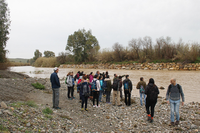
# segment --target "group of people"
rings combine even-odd
[[[98,70],[94,75],[92,71],[89,75],[83,74],[85,73],[79,71],[73,78],[73,72],[68,72],[65,82],[68,88],[68,98],[71,100],[75,99],[74,94],[74,87],[77,86],[77,93],[79,93],[79,98],[81,102],[81,109],[88,111],[87,105],[89,97],[93,102],[93,107],[99,108],[100,106],[99,102],[102,102],[102,96],[106,96],[106,103],[111,104],[110,98],[112,89],[113,90],[112,94],[112,102],[113,106],[117,105],[122,106],[121,102],[122,96],[122,90],[124,90],[125,101],[124,101],[127,106],[131,106],[131,99],[132,83],[130,79],[129,80],[129,75],[118,76],[118,75],[114,73],[113,84],[107,71],[101,74]],[[143,107],[143,99],[146,109],[147,115],[147,119],[149,122],[153,122],[154,113],[154,109],[156,105],[159,92],[159,90],[155,83],[154,79],[150,78],[147,85],[143,77],[141,77],[136,87],[139,91],[140,97],[140,103]],[[167,103],[170,104],[171,112],[171,125],[178,125],[180,116],[179,117],[180,96],[182,99],[182,105],[184,105],[184,94],[181,85],[177,84],[174,78],[170,80],[170,84],[167,91],[166,96]],[[53,96],[53,108],[58,109],[62,109],[58,106],[59,104],[59,92],[60,84],[59,79],[57,74],[59,69],[56,67],[51,75],[50,80],[52,84]],[[174,117],[174,113],[176,113],[176,123]],[[123,76],[126,78],[122,81]]]

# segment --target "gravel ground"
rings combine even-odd
[[[75,95],[76,99],[72,100],[67,100],[67,90],[64,81],[60,81],[62,86],[60,90],[60,104],[61,110],[52,109],[52,93],[50,88],[50,84],[48,79],[42,79],[30,78],[21,74],[12,73],[6,74],[6,72],[2,72],[0,70],[0,100],[1,104],[0,111],[0,131],[17,132],[200,132],[200,103],[187,103],[183,106],[180,106],[180,116],[181,118],[179,126],[170,126],[170,107],[166,102],[164,98],[159,98],[157,104],[155,108],[155,113],[154,122],[152,123],[147,122],[146,112],[144,106],[140,106],[139,98],[133,97],[133,104],[129,107],[125,106],[124,102],[121,103],[124,104],[120,107],[105,103],[105,99],[104,97],[100,108],[92,108],[92,103],[89,99],[88,107],[89,111],[81,111],[81,105],[79,101],[77,94],[75,90]],[[44,90],[38,90],[33,88],[31,84],[37,82],[45,85],[46,89]],[[42,111],[47,108],[48,108],[54,112],[47,114]],[[9,107],[5,107],[3,103],[4,103]],[[3,73],[7,76],[2,76]]]

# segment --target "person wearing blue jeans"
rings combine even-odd
[[[145,82],[143,77],[140,78],[140,83],[139,81],[136,87],[136,89],[139,89],[140,99],[140,103],[142,107],[143,103],[143,99],[144,97],[144,102],[146,106],[146,102],[145,98],[146,100],[145,90],[146,86],[146,82]]]
[[[176,79],[174,78],[170,80],[171,83],[168,88],[166,96],[167,103],[170,104],[171,112],[171,124],[172,126],[180,124],[179,123],[180,115],[179,116],[179,111],[180,101],[181,103],[180,99],[180,95],[182,99],[182,105],[184,105],[184,100],[185,102],[184,95],[182,88],[179,84],[176,83]],[[174,117],[174,113],[176,113],[176,122],[173,121],[175,121]]]
[[[146,99],[145,101],[146,97],[146,94],[144,93],[139,92],[140,94],[140,102],[142,107],[143,105],[143,100],[144,98],[144,102],[146,106]]]

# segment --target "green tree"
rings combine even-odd
[[[6,54],[7,50],[5,50],[6,44],[9,38],[8,36],[9,34],[9,29],[10,31],[9,27],[11,22],[10,19],[10,13],[8,8],[8,4],[4,1],[6,0],[0,0],[0,63],[5,63],[7,61],[6,58]]]
[[[51,51],[44,51],[44,57],[48,57],[47,58],[51,57],[55,57],[55,53]]]
[[[42,57],[42,53],[37,49],[34,53],[33,61],[34,60],[35,61],[40,57]]]
[[[100,48],[98,41],[94,35],[93,37],[91,30],[87,31],[84,29],[76,31],[75,30],[74,34],[70,35],[69,36],[67,41],[66,50],[72,52],[74,58],[76,62],[84,62],[94,60],[94,56],[95,58]]]

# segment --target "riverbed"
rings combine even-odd
[[[155,83],[158,87],[158,88],[162,86],[166,89],[160,91],[160,96],[165,97],[167,89],[170,83],[170,79],[172,78],[176,78],[177,79],[177,83],[181,85],[183,89],[185,96],[185,101],[186,103],[191,102],[200,102],[200,90],[199,85],[200,71],[175,71],[155,70],[120,70],[108,69],[109,74],[112,80],[114,76],[114,74],[121,75],[126,75],[128,74],[133,84],[133,88],[132,95],[136,97],[139,96],[139,92],[136,88],[136,86],[139,81],[139,77],[144,77],[144,80],[148,83],[149,78],[154,78],[155,82]],[[43,78],[49,78],[51,73],[53,72],[53,68],[39,68],[28,66],[25,66],[21,67],[11,67],[10,69],[11,71],[23,73],[29,75],[30,77]],[[73,71],[75,75],[76,71],[84,71],[85,74],[89,74],[90,72],[94,72],[94,73],[98,70],[96,69],[90,69],[64,68],[60,68],[58,75],[60,79],[65,79],[66,76],[69,71]],[[101,69],[99,70],[101,73],[106,71],[105,69]]]

